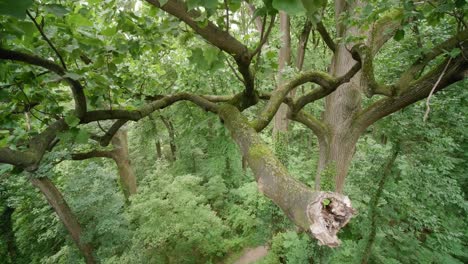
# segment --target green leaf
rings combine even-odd
[[[59,4],[47,4],[49,5],[45,5],[45,7],[46,11],[53,14],[58,17],[62,17],[69,13],[70,11],[65,7]]]
[[[399,41],[403,39],[405,34],[405,31],[401,29],[398,29],[395,34],[394,36],[394,40]]]
[[[273,0],[273,7],[278,10],[281,10],[285,12],[290,15],[296,15],[303,14],[307,11],[306,10],[303,5],[301,0]]]
[[[86,144],[88,142],[89,136],[88,132],[86,130],[80,129],[75,138],[75,142],[79,144]]]
[[[22,19],[26,17],[26,10],[32,5],[33,1],[31,0],[0,0],[0,15],[6,15]]]
[[[326,206],[330,204],[332,202],[328,199],[324,199],[322,202],[323,205]]]
[[[313,16],[318,13],[326,4],[326,1],[324,0],[302,0],[302,3],[306,11],[308,16]]]
[[[64,119],[67,124],[71,127],[76,127],[79,123],[80,121],[81,120],[72,113],[70,113],[66,115]]]

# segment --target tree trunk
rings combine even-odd
[[[3,212],[2,216],[1,217],[1,231],[3,236],[6,243],[9,260],[4,260],[8,263],[17,263],[18,251],[16,244],[15,239],[12,222],[12,216],[15,209],[7,205]]]
[[[120,183],[124,193],[126,200],[132,195],[137,194],[137,186],[136,177],[132,168],[131,163],[129,157],[128,145],[127,132],[124,130],[119,130],[112,139],[112,144],[114,148],[112,152],[112,156],[117,166],[120,178]]]
[[[155,139],[156,143],[155,142],[156,150],[156,156],[158,160],[162,158],[162,154],[161,145],[159,138],[157,138]]]
[[[320,192],[315,192],[291,176],[283,165],[270,150],[251,126],[250,126],[246,117],[241,114],[238,109],[231,105],[224,105],[220,107],[219,114],[226,127],[231,133],[232,138],[239,146],[242,154],[245,158],[255,177],[260,191],[272,200],[275,204],[279,206],[283,211],[296,225],[304,230],[311,230],[313,236],[318,239],[320,243],[332,247],[340,245],[336,234],[349,220],[354,213],[348,198],[340,194]],[[324,199],[329,199],[333,205],[325,208],[322,203]],[[324,219],[332,221],[333,225],[328,225]],[[337,207],[341,208],[336,210],[334,209],[328,210],[328,209]]]
[[[169,137],[169,142],[171,153],[171,160],[174,161],[176,160],[176,152],[175,137],[175,133],[174,128],[171,121],[166,118],[162,116],[160,116],[161,119],[166,127],[168,131]]]
[[[324,146],[325,150],[320,152],[319,163],[321,170],[317,171],[316,181],[317,185],[321,182],[320,178],[324,168],[330,169],[333,175],[334,173],[335,191],[339,193],[343,192],[344,182],[355,150],[355,146],[360,134],[353,126],[353,122],[361,109],[361,90],[358,84],[360,74],[358,73],[349,82],[342,85],[325,99],[324,123],[329,127],[329,143]],[[341,76],[350,70],[355,63],[351,55],[348,51],[345,45],[341,43],[337,45],[330,69],[330,73],[334,76]],[[339,22],[336,25],[338,37],[344,38],[349,35],[355,35],[359,32],[354,28],[347,28]],[[352,10],[353,7],[349,6],[347,1],[335,1],[335,8],[337,22],[340,15],[347,10]]]
[[[61,221],[65,226],[72,238],[84,257],[87,264],[92,264],[97,263],[93,255],[93,249],[90,243],[86,243],[81,241],[82,235],[82,230],[81,226],[60,192],[51,181],[47,178],[31,178],[30,180],[32,184],[40,190],[44,195],[49,203],[57,214]]]
[[[288,143],[287,134],[289,122],[288,115],[288,106],[282,103],[274,117],[273,124],[273,138],[275,146],[275,152],[283,163],[287,164],[287,147]],[[283,83],[283,72],[290,63],[291,57],[291,48],[290,25],[290,18],[284,11],[280,11],[279,14],[280,21],[281,47],[279,51],[279,63],[277,79],[277,83],[278,87],[281,87]]]

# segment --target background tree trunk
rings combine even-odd
[[[133,170],[129,157],[128,144],[127,131],[120,129],[114,136],[111,141],[114,148],[112,152],[112,157],[117,165],[118,171],[120,178],[120,183],[122,187],[126,200],[132,195],[137,194],[137,184],[136,177]]]
[[[93,249],[91,244],[81,241],[82,237],[82,229],[76,217],[73,213],[60,192],[51,181],[47,178],[30,178],[31,183],[41,191],[58,216],[61,221],[65,226],[72,238],[84,257],[87,264],[92,264],[97,263],[93,255]]]
[[[9,258],[9,261],[5,259],[6,263],[17,263],[18,251],[15,240],[12,221],[12,216],[14,212],[15,209],[7,205],[4,210],[1,216],[1,232],[5,240]]]
[[[275,146],[275,151],[278,156],[283,163],[287,165],[287,153],[285,153],[287,149],[288,142],[287,135],[289,120],[287,115],[288,111],[288,106],[282,103],[274,117],[273,124],[273,138]],[[279,62],[277,78],[277,86],[280,87],[283,83],[283,72],[288,65],[290,65],[291,55],[291,48],[290,25],[290,17],[283,11],[279,11],[280,25],[280,38],[281,47],[279,51]]]
[[[172,122],[168,119],[162,116],[160,116],[161,119],[166,127],[168,131],[169,137],[169,142],[171,153],[171,160],[174,161],[176,160],[176,152],[175,135],[175,131]]]

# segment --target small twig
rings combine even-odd
[[[36,20],[27,9],[26,11],[27,15],[33,22],[40,33],[44,39],[57,55],[64,69],[67,70],[67,68],[62,56],[61,55],[50,40],[45,34],[43,30]]]
[[[231,64],[229,60],[230,59],[226,59],[227,63],[229,67],[233,72],[235,76],[236,76],[238,80],[245,84],[245,81],[240,77],[235,69]]]
[[[259,44],[252,54],[251,57],[252,58],[260,52],[263,46],[267,41],[269,35],[271,31],[275,21],[275,15],[273,15],[270,22],[269,26],[265,34],[261,39]]]
[[[107,132],[101,125],[99,121],[97,121],[98,127],[100,128],[102,132],[107,133]]]
[[[423,120],[425,123],[427,119],[430,111],[430,100],[436,88],[440,82],[448,67],[452,59],[453,58],[450,58],[447,63],[444,69],[440,75],[438,79],[434,85],[426,101],[426,110],[423,119]]]

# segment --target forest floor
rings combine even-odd
[[[244,249],[243,253],[242,254],[233,264],[250,264],[260,260],[267,255],[268,251],[268,247],[264,246],[259,246],[257,247]]]

